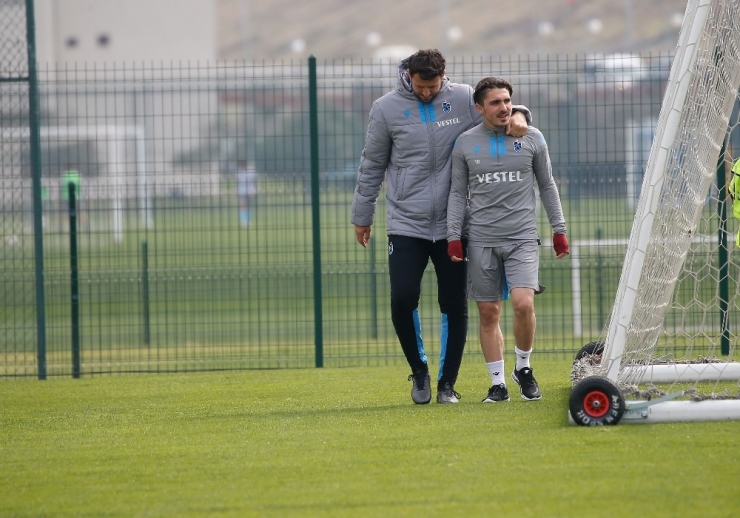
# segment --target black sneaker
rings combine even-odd
[[[447,382],[440,388],[438,388],[437,395],[437,403],[444,404],[451,404],[458,403],[461,395],[454,390],[453,385]]]
[[[495,385],[491,386],[486,397],[482,402],[485,403],[506,402],[510,401],[510,399],[506,385],[502,383],[503,384]]]
[[[526,367],[519,370],[514,369],[512,373],[512,379],[519,385],[522,398],[526,400],[541,400],[542,394],[534,377],[532,369]]]
[[[408,380],[413,381],[411,393],[411,397],[415,404],[426,404],[430,403],[431,399],[430,376],[428,371],[417,371],[408,376]]]

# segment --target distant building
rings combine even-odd
[[[141,209],[141,220],[151,224],[150,200],[153,196],[206,195],[217,193],[220,187],[216,160],[187,159],[188,154],[210,142],[212,121],[218,117],[218,96],[216,0],[35,0],[36,40],[41,115],[42,175],[44,183],[55,186],[65,163],[72,164],[84,179],[86,202],[109,209],[117,241],[123,239],[123,208],[128,200],[134,200]],[[9,158],[0,165],[0,178],[22,178],[5,197],[19,200],[22,192],[30,192],[27,147],[18,145],[16,140],[7,138],[0,143],[0,155]],[[21,128],[2,130],[28,139],[28,130]],[[58,203],[61,193],[51,188],[48,202]]]
[[[35,0],[37,43],[37,58],[42,67],[52,63],[155,62],[166,60],[200,62],[215,60],[217,55],[216,42],[216,0]]]

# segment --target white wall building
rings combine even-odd
[[[217,55],[216,40],[216,0],[35,0],[37,51],[37,59],[41,66],[56,63],[149,62],[166,60],[200,62],[215,60]]]
[[[215,195],[220,189],[217,163],[207,160],[188,164],[177,158],[209,142],[211,122],[219,115],[215,0],[35,0],[36,42],[42,127],[42,183],[48,187],[50,203],[60,200],[59,173],[67,165],[79,170],[83,178],[86,202],[108,208],[116,240],[123,240],[123,207],[133,199],[142,210],[150,205],[150,197],[181,193],[188,195]],[[7,179],[5,198],[18,199],[30,192],[30,177],[21,167],[27,129],[3,129],[0,154],[13,158],[0,165],[0,179]],[[142,220],[151,225],[150,217],[142,211]]]

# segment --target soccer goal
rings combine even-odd
[[[585,345],[576,357],[571,374],[573,388],[569,403],[569,419],[579,425],[740,419],[740,365],[735,363],[740,327],[740,250],[734,242],[738,223],[732,216],[732,203],[727,194],[731,165],[740,156],[738,111],[740,80],[740,0],[689,0],[650,153],[611,316],[599,340]]]

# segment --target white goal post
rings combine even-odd
[[[708,317],[717,301],[730,307],[728,314],[739,313],[738,270],[740,266],[733,236],[720,229],[720,238],[696,243],[716,215],[707,211],[706,197],[717,178],[718,163],[731,163],[733,150],[727,145],[734,131],[740,131],[738,122],[730,119],[737,108],[740,85],[740,0],[689,0],[657,125],[611,316],[601,338],[598,355],[587,356],[572,374],[574,386],[569,409],[571,419],[580,424],[614,424],[619,421],[632,422],[740,419],[740,398],[716,394],[728,389],[720,383],[740,379],[740,370],[733,361],[737,323],[733,328]],[[623,401],[623,390],[641,384],[670,383],[670,392],[636,401]],[[670,401],[696,392],[683,386],[703,379],[716,381],[711,395],[704,397],[721,404],[709,405],[693,401]],[[669,347],[658,344],[664,337],[665,321],[669,314],[684,332],[677,338],[673,332]],[[722,294],[715,288],[710,296],[703,300],[700,288],[730,280],[732,293]],[[725,360],[716,360],[721,335],[730,333],[731,348]],[[717,268],[716,260],[723,252],[728,255],[729,268]],[[720,191],[718,205],[726,207],[725,193]],[[645,395],[637,387],[632,394]]]
[[[40,129],[41,141],[51,143],[60,142],[93,141],[97,145],[103,147],[106,158],[106,176],[104,185],[98,187],[95,197],[111,199],[112,231],[115,242],[122,243],[124,234],[124,201],[127,196],[128,188],[127,184],[130,173],[127,169],[133,166],[136,182],[136,194],[140,204],[139,210],[141,223],[147,228],[153,227],[153,217],[151,197],[151,187],[148,183],[146,164],[146,145],[144,128],[140,126],[124,125],[93,125],[89,126],[45,126]],[[31,131],[26,127],[9,127],[0,129],[0,137],[3,143],[17,149],[21,148],[20,144],[29,141]],[[134,164],[127,158],[129,151],[129,142],[133,142]]]

